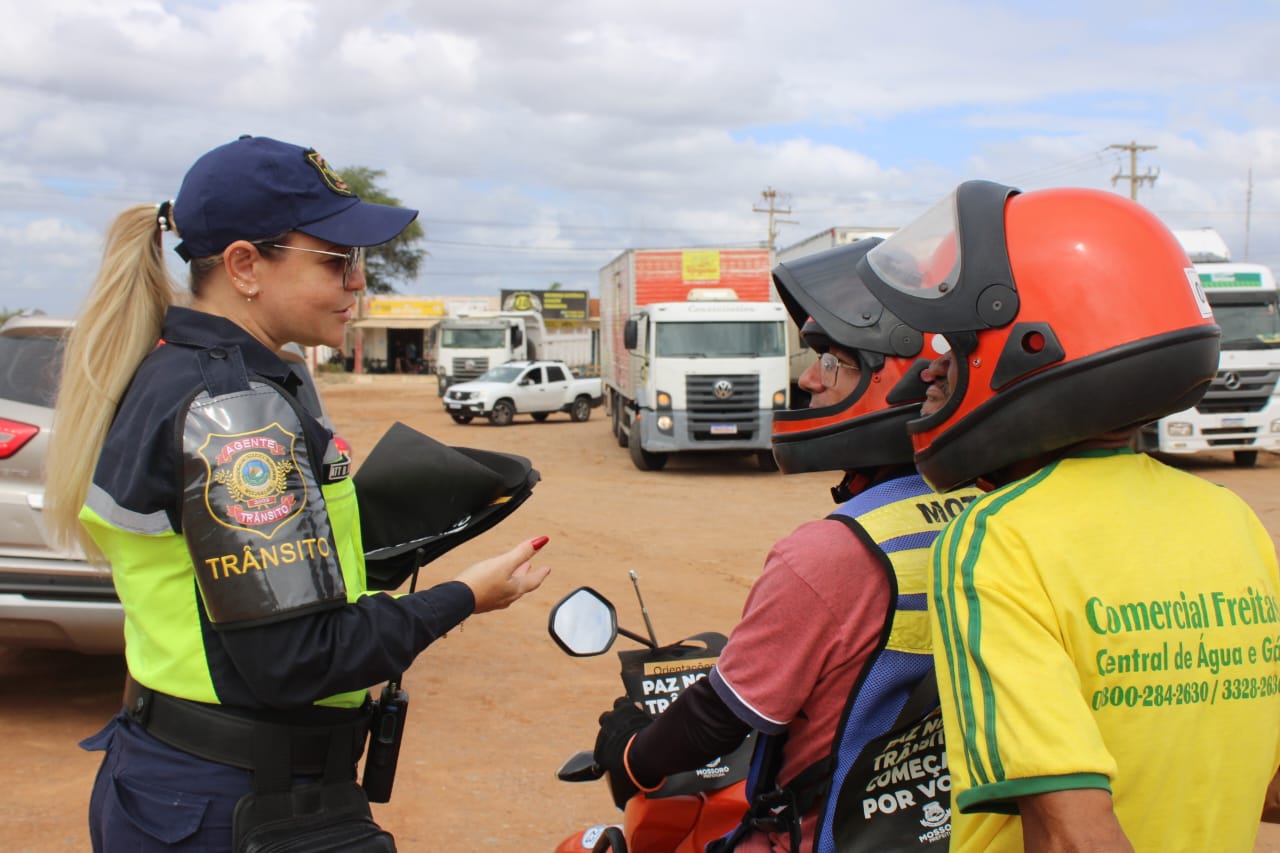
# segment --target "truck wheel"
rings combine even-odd
[[[442,377],[438,377],[438,394],[440,397],[444,397],[449,385],[448,381]]]
[[[628,448],[628,439],[627,434],[622,426],[622,421],[621,404],[615,400],[612,409],[612,427],[615,438],[619,447],[624,448]]]
[[[515,412],[512,403],[506,400],[500,400],[495,403],[492,410],[488,416],[490,423],[496,426],[506,426],[512,423]]]
[[[1247,468],[1256,466],[1258,451],[1254,450],[1247,451],[1234,451],[1233,458],[1235,466]]]
[[[631,458],[636,468],[643,471],[661,471],[667,462],[667,454],[647,452],[641,446],[639,423],[633,419],[632,428],[629,435],[629,449]]]
[[[571,419],[576,422],[585,422],[590,418],[591,408],[589,397],[581,396],[574,400],[570,410]]]
[[[757,465],[762,471],[773,472],[778,470],[778,466],[772,451],[763,450],[757,451],[756,456]]]
[[[543,422],[547,420],[549,413],[547,412],[536,412],[531,414],[533,420],[539,422]]]
[[[467,424],[471,422],[474,416],[469,413],[459,413],[455,412],[450,414],[451,417],[456,424]]]

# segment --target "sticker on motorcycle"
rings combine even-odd
[[[629,696],[651,715],[656,716],[667,710],[683,691],[705,677],[714,665],[727,640],[720,634],[700,634],[677,645],[654,649],[620,651],[618,655],[622,663],[622,679]],[[659,790],[648,796],[658,798],[688,794],[728,785],[745,778],[754,746],[755,735],[752,731],[737,749],[728,755],[717,758],[701,768],[669,776]]]

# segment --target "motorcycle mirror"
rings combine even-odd
[[[557,772],[557,778],[566,782],[579,782],[592,781],[602,778],[606,771],[594,762],[593,752],[587,751],[575,753]]]
[[[619,633],[614,606],[599,593],[588,587],[580,587],[561,600],[551,611],[548,629],[550,635],[560,648],[571,656],[594,656],[608,651]]]

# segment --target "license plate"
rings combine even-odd
[[[735,435],[739,432],[736,424],[712,424],[709,431],[713,435]]]
[[[1245,419],[1242,417],[1227,417],[1222,419],[1222,427],[1242,427],[1245,423]]]
[[[447,403],[446,408],[451,411],[460,410],[464,407],[460,404],[452,403]]]

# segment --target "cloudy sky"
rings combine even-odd
[[[1128,142],[1157,147],[1139,154],[1138,173],[1159,173],[1137,196],[1175,228],[1216,226],[1237,256],[1280,267],[1280,19],[1275,2],[944,2],[940,0],[650,0],[638,4],[603,0],[361,0],[0,0],[0,308],[75,313],[97,266],[105,227],[128,204],[171,199],[193,159],[245,132],[313,146],[336,167],[359,165],[386,170],[385,188],[421,213],[429,254],[419,279],[400,289],[415,295],[495,294],[503,287],[595,289],[598,269],[626,248],[760,244],[767,239],[766,188],[778,192],[780,248],[832,226],[896,226],[907,222],[964,179],[981,177],[1029,188],[1068,185],[1113,189],[1113,175],[1129,173]]]

